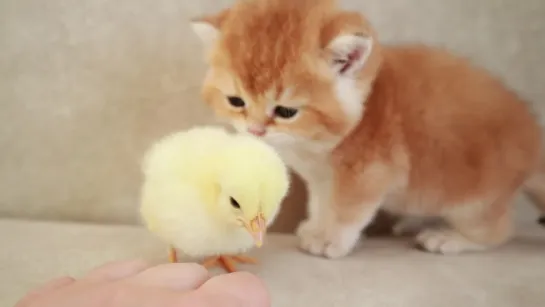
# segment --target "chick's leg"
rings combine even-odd
[[[236,267],[236,263],[249,264],[257,264],[257,260],[247,256],[241,255],[228,256],[226,255],[219,255],[221,256],[212,257],[205,259],[201,264],[207,268],[211,268],[217,266],[219,266],[229,273],[235,272],[237,271]]]
[[[177,256],[177,252],[175,248],[171,246],[169,248],[169,255],[168,253],[169,258],[169,262],[172,263],[177,263],[178,261]]]
[[[240,263],[251,264],[257,264],[257,260],[251,257],[243,255],[235,255],[237,256],[232,256],[234,260],[235,260]]]

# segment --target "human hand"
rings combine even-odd
[[[210,277],[206,269],[200,265],[187,263],[165,264],[151,267],[140,261],[125,261],[107,264],[93,270],[79,280],[69,277],[57,278],[28,293],[15,307],[70,307],[74,306],[87,307],[203,307],[270,307],[270,299],[263,282],[252,274],[241,272]]]

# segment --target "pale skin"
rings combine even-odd
[[[157,306],[168,307],[206,307],[210,306],[227,307],[249,306],[256,307],[270,307],[270,299],[263,282],[253,275],[248,273],[240,272],[211,277],[203,266],[192,263],[165,264],[156,266],[150,266],[141,261],[122,261],[108,264],[92,270],[86,275],[79,279],[68,277],[62,277],[54,279],[31,291],[14,306],[17,307],[67,307],[71,306],[90,307],[153,307]]]

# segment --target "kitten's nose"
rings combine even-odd
[[[260,137],[266,134],[266,129],[264,126],[258,125],[252,125],[248,127],[248,132],[256,136],[258,136]]]

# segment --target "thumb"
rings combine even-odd
[[[214,277],[205,282],[194,294],[209,301],[217,303],[210,306],[218,306],[218,301],[223,306],[234,306],[241,307],[245,306],[252,307],[271,307],[270,296],[264,282],[255,275],[245,272],[235,272],[237,273],[225,274]]]

